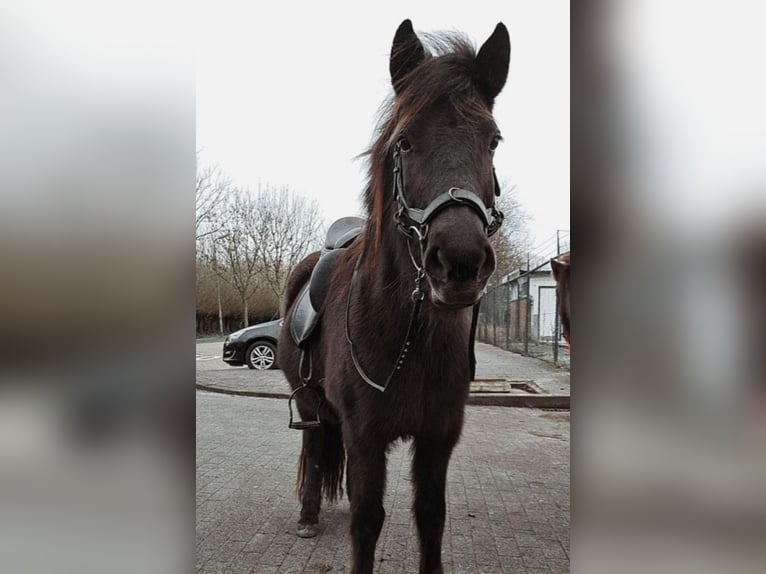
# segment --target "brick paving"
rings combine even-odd
[[[285,400],[230,396],[197,391],[197,573],[317,574],[349,572],[349,510],[347,500],[322,510],[320,535],[313,539],[298,539],[294,533],[300,505],[294,493],[297,458],[300,448],[300,432],[287,429],[287,408]],[[468,406],[464,434],[453,455],[448,475],[448,512],[443,549],[445,573],[569,573],[569,413],[518,408]],[[388,459],[388,481],[384,504],[387,514],[376,552],[376,574],[417,573],[417,538],[410,510],[412,499],[409,475],[410,450],[406,443],[393,446]]]

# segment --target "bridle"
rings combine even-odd
[[[423,209],[410,207],[406,199],[403,167],[402,162],[402,154],[407,153],[403,148],[404,139],[401,135],[394,144],[393,159],[394,163],[393,194],[397,207],[394,217],[397,228],[409,239],[413,239],[415,234],[423,238],[427,238],[429,222],[444,208],[457,204],[472,207],[480,217],[484,225],[488,237],[494,235],[503,223],[504,214],[495,206],[495,202],[488,208],[476,194],[468,190],[452,187],[435,198]],[[500,187],[493,167],[494,197],[500,197]]]
[[[410,258],[416,271],[415,289],[412,294],[413,303],[418,298],[421,302],[425,294],[420,288],[420,284],[425,275],[425,263],[424,256],[426,249],[430,222],[445,208],[456,205],[466,205],[472,208],[481,218],[486,233],[489,238],[498,231],[504,221],[504,215],[495,205],[495,198],[499,197],[501,191],[494,167],[492,171],[494,187],[493,203],[488,209],[481,198],[471,191],[453,186],[435,198],[423,209],[410,207],[406,198],[402,155],[408,152],[404,148],[405,137],[401,134],[396,140],[393,151],[393,197],[396,203],[396,209],[394,216],[396,227],[407,239],[407,245]],[[413,239],[417,239],[420,262],[416,261],[412,248]]]
[[[488,208],[477,194],[465,189],[452,187],[435,198],[423,209],[410,207],[406,199],[402,155],[408,151],[403,149],[404,137],[400,136],[395,143],[393,153],[393,194],[396,205],[394,216],[396,227],[407,239],[407,246],[410,258],[416,271],[415,288],[411,294],[412,306],[406,335],[393,368],[382,385],[375,382],[365,373],[354,351],[354,346],[349,329],[349,319],[353,285],[355,280],[361,259],[361,254],[356,262],[349,287],[346,309],[345,330],[352,360],[359,375],[368,384],[381,392],[385,390],[397,371],[401,369],[412,342],[418,312],[426,293],[421,288],[421,283],[425,275],[425,263],[424,256],[428,239],[429,225],[439,212],[448,207],[456,205],[468,205],[481,217],[488,238],[498,231],[504,220],[504,214],[496,207],[494,199],[500,196],[500,186],[493,166],[494,195],[492,205]],[[479,303],[475,303],[473,310],[469,348],[472,377],[475,366],[475,359],[473,346],[479,307]],[[412,249],[412,240],[418,240],[419,262],[417,261]]]

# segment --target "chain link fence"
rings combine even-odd
[[[477,340],[508,350],[568,367],[570,362],[560,322],[555,284],[551,272],[550,259],[570,250],[570,236],[568,231],[558,230],[554,238],[528,254],[527,266],[511,273],[502,279],[501,283],[488,291],[482,299],[477,330]]]

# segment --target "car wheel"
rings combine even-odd
[[[265,341],[259,341],[252,344],[248,349],[246,355],[246,360],[247,364],[250,369],[263,370],[272,369],[276,367],[276,349],[274,345]]]

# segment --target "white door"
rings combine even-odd
[[[555,325],[556,301],[556,297],[555,286],[540,286],[538,289],[538,322],[539,320],[538,337],[541,339],[552,340],[554,336]]]

